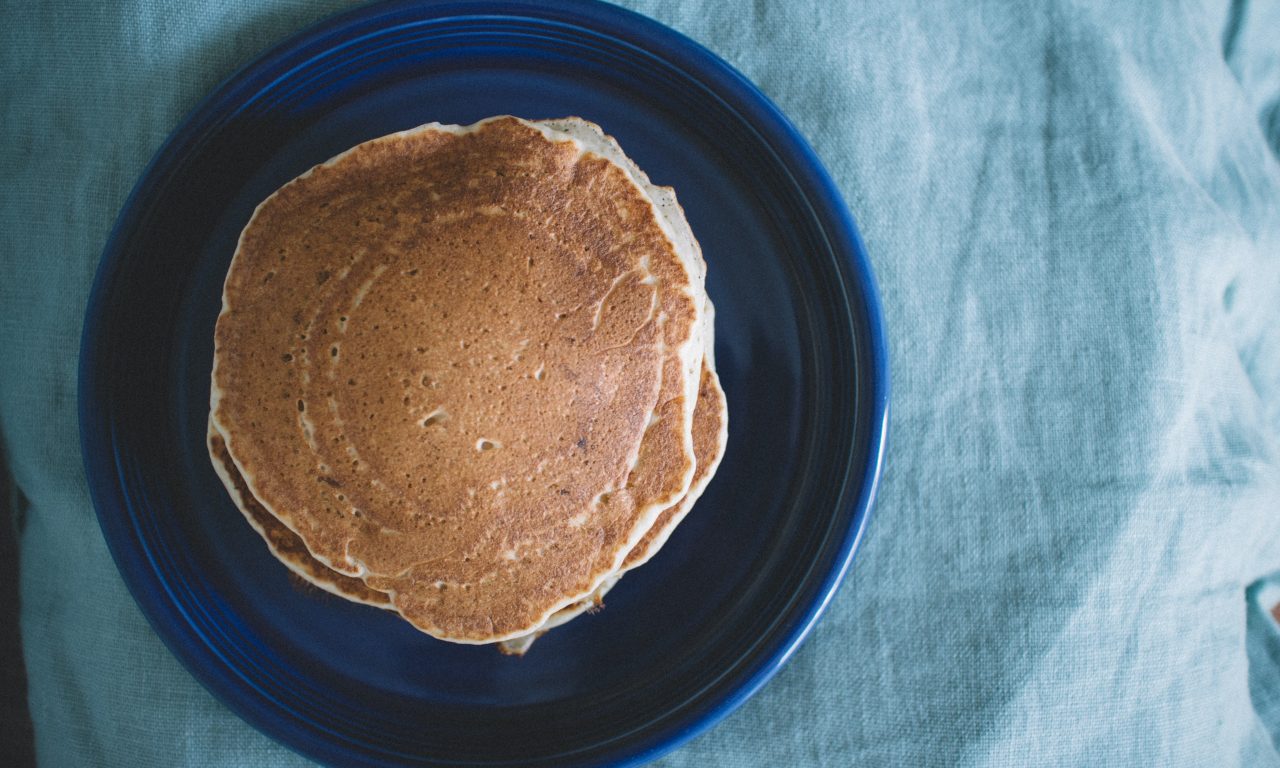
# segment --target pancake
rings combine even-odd
[[[558,609],[587,596],[613,571],[664,509],[686,494],[694,472],[688,371],[699,361],[700,258],[689,255],[639,183],[623,167],[552,131],[514,118],[499,118],[466,128],[432,125],[365,143],[299,177],[261,204],[244,232],[228,275],[215,340],[211,420],[247,490],[263,509],[297,534],[314,559],[389,596],[402,616],[431,635],[461,642],[491,642],[531,631]]]

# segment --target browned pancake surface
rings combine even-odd
[[[650,519],[628,483],[655,408],[664,403],[670,339],[688,338],[698,316],[692,295],[668,288],[689,285],[688,272],[655,222],[650,204],[616,165],[547,140],[535,129],[514,120],[499,120],[467,134],[419,131],[366,144],[290,183],[262,205],[244,233],[227,280],[224,311],[217,326],[214,420],[253,497],[299,535],[311,553],[340,572],[366,575],[368,586],[393,593],[397,609],[418,627],[448,639],[482,641],[527,630],[568,597],[586,593],[612,568]]]

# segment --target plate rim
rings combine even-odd
[[[821,201],[833,222],[823,222],[823,230],[851,273],[851,289],[857,292],[870,354],[870,413],[867,455],[861,467],[862,486],[853,500],[851,523],[836,548],[835,564],[817,583],[817,596],[756,671],[734,685],[702,715],[666,734],[620,752],[605,747],[607,764],[634,766],[671,752],[713,727],[761,689],[792,657],[826,610],[853,562],[870,519],[885,460],[890,420],[890,377],[887,341],[879,292],[865,245],[844,197],[810,143],[778,107],[759,88],[725,60],[688,36],[640,13],[595,0],[385,0],[327,16],[304,27],[258,53],[207,92],[179,121],[147,162],[117,215],[100,255],[84,312],[77,369],[77,411],[81,452],[90,498],[108,549],[127,588],[154,631],[192,677],[247,724],[292,751],[312,759],[329,760],[346,755],[325,742],[296,744],[285,729],[267,729],[261,708],[255,710],[252,700],[215,686],[175,636],[171,638],[159,607],[143,600],[157,589],[139,568],[151,555],[132,515],[118,505],[104,487],[106,477],[125,487],[111,452],[99,450],[110,443],[109,425],[98,423],[102,386],[91,363],[103,331],[95,320],[104,315],[110,279],[127,256],[122,241],[141,211],[139,204],[164,175],[161,170],[182,158],[175,150],[222,113],[252,78],[313,45],[324,43],[319,56],[336,46],[329,38],[356,24],[413,10],[423,21],[460,17],[492,17],[495,23],[516,18],[564,22],[640,48],[695,76],[721,101],[726,93],[736,98],[730,106],[769,143],[811,198]],[[139,552],[125,546],[132,533],[144,544]]]

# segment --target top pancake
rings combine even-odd
[[[262,204],[245,230],[229,271],[216,335],[211,418],[248,489],[266,509],[297,533],[317,560],[389,594],[403,616],[432,635],[465,642],[495,641],[533,629],[558,608],[589,593],[616,567],[663,509],[686,492],[692,472],[687,376],[663,375],[698,364],[700,274],[642,188],[623,167],[548,129],[509,117],[464,128],[431,125],[365,143],[294,180]],[[672,420],[686,419],[676,477],[649,488],[628,487],[654,414],[675,400]]]

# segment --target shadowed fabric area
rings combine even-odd
[[[33,731],[26,700],[27,689],[25,668],[22,661],[21,643],[17,619],[19,608],[17,553],[17,539],[25,514],[26,501],[17,496],[3,463],[4,451],[0,444],[0,617],[4,617],[0,624],[0,743],[3,747],[8,761],[16,768],[34,764]]]

